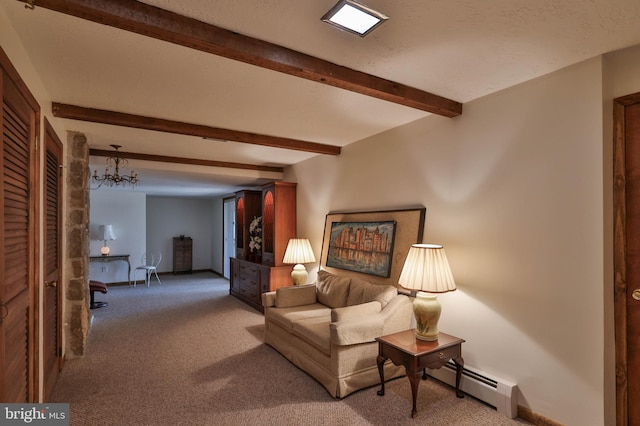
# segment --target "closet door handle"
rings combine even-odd
[[[633,289],[632,296],[634,300],[640,301],[640,289],[635,289],[634,291]]]

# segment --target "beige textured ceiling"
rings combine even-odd
[[[388,15],[391,19],[364,39],[338,30],[319,20],[336,0],[297,1],[289,0],[148,0],[144,2],[240,33],[274,43],[344,66],[425,90],[463,103],[606,52],[640,43],[640,3],[636,0],[458,0],[394,0],[367,0],[362,2]],[[342,146],[423,117],[428,113],[234,61],[40,8],[28,11],[21,2],[4,0],[0,5],[4,9],[53,101]],[[218,142],[189,137],[65,119],[67,129],[86,133],[91,148],[108,149],[110,144],[121,144],[124,151],[265,165],[284,166],[300,162],[316,154],[230,142]],[[242,186],[259,183],[273,175],[197,167],[183,168],[139,161],[132,163],[144,181],[141,190],[156,194],[221,195]],[[91,158],[100,168],[105,159]]]

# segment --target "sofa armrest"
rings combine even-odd
[[[300,306],[312,304],[316,303],[317,299],[316,292],[316,288],[315,284],[304,285],[277,288],[275,298],[275,307],[280,308]]]
[[[276,291],[271,291],[273,292],[268,292],[262,293],[261,297],[262,299],[262,306],[266,308],[275,306],[276,295]]]
[[[384,329],[382,335],[392,334],[393,333],[406,330],[411,328],[411,323],[413,316],[413,305],[411,299],[405,295],[397,294],[382,310],[379,315],[384,318]]]
[[[356,317],[360,317],[366,315],[376,314],[380,313],[382,308],[380,302],[376,301],[371,302],[338,308],[333,308],[331,311],[331,322],[338,322],[349,318]]]
[[[374,342],[376,337],[383,335],[384,323],[384,317],[379,314],[371,314],[358,317],[352,317],[341,321],[335,322],[330,324],[331,343],[336,345],[343,346],[370,342]]]

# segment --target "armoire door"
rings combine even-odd
[[[34,402],[37,398],[35,319],[37,306],[36,269],[35,259],[37,252],[35,241],[37,218],[37,163],[35,151],[38,117],[38,108],[34,98],[28,92],[4,53],[0,50],[2,112],[0,116],[4,146],[0,152],[0,196],[2,200],[0,206],[3,218],[0,224],[0,401],[8,403]]]

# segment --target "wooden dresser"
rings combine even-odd
[[[244,260],[231,258],[230,294],[238,298],[258,310],[263,311],[261,296],[263,292],[275,291],[277,288],[292,285],[290,274],[292,270],[292,265],[286,265],[278,267],[274,267]]]
[[[188,272],[186,273],[192,273],[192,239],[189,237],[173,237],[173,274]]]

